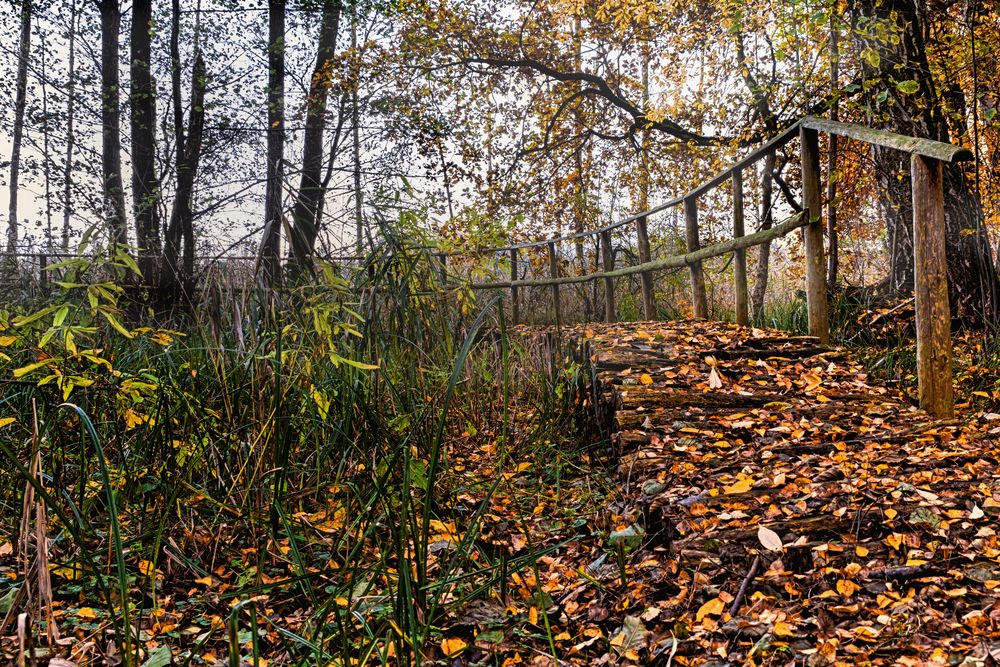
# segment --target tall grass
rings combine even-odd
[[[510,336],[498,298],[459,299],[443,284],[434,253],[425,249],[416,214],[406,211],[392,219],[378,218],[381,240],[361,267],[324,265],[313,282],[274,294],[230,285],[207,285],[213,305],[154,329],[126,327],[128,336],[81,313],[77,338],[108,363],[67,361],[65,367],[87,382],[70,390],[71,411],[61,410],[51,382],[38,387],[34,381],[52,369],[28,372],[0,402],[3,415],[22,416],[32,396],[48,407],[43,413],[50,445],[45,464],[49,486],[38,490],[56,517],[55,552],[88,605],[103,608],[126,664],[141,663],[140,626],[149,629],[153,608],[191,586],[226,589],[194,605],[203,618],[225,617],[196,638],[171,637],[184,664],[212,644],[243,653],[245,660],[279,652],[292,664],[408,662],[429,657],[442,614],[455,603],[505,586],[508,573],[530,564],[532,555],[497,560],[478,540],[482,517],[501,476],[475,489],[473,505],[455,502],[449,465],[451,443],[463,433],[491,423],[498,470],[510,453],[550,437],[580,378],[525,373],[513,360],[529,353],[523,342]],[[10,518],[25,474],[21,424],[0,430],[0,448],[13,465],[0,479],[0,502]],[[6,368],[25,368],[51,325],[49,314],[17,329]],[[542,407],[524,428],[517,428],[514,383]],[[267,609],[296,606],[305,612],[286,618]],[[16,529],[13,521],[0,525],[4,534]]]

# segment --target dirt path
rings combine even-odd
[[[595,367],[617,409],[614,440],[620,452],[618,480],[632,507],[614,518],[621,533],[610,539],[628,552],[629,584],[614,597],[605,592],[595,598],[621,618],[621,631],[610,639],[611,659],[648,663],[699,664],[859,664],[993,664],[987,654],[1000,659],[1000,549],[996,533],[1000,499],[1000,472],[995,435],[1000,432],[1000,415],[979,415],[952,422],[934,422],[893,390],[870,385],[862,368],[842,350],[821,347],[815,339],[722,324],[685,322],[582,326],[563,330],[563,335],[590,341]]]

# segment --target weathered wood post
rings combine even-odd
[[[641,292],[644,316],[646,320],[653,320],[656,316],[653,289],[653,276],[649,271],[640,273]],[[648,234],[647,219],[644,214],[635,220],[639,261],[642,264],[651,261],[651,249]]]
[[[550,241],[548,244],[548,248],[550,271],[551,278],[556,279],[559,277],[559,271],[558,264],[554,242]],[[555,322],[557,329],[561,326],[561,319],[559,297],[559,285],[554,283],[551,287],[552,296],[554,308]]]
[[[689,264],[690,278],[694,316],[697,319],[708,319],[708,306],[706,288],[701,260],[697,260]],[[692,196],[684,199],[684,206],[686,241],[687,252],[691,253],[700,249],[700,243],[698,225],[697,196]]]
[[[829,342],[829,328],[824,256],[818,131],[801,126],[800,133],[802,172],[803,206],[809,218],[809,222],[803,229],[806,269],[806,287],[809,333],[824,343]]]
[[[604,277],[605,295],[605,321],[608,323],[614,323],[617,319],[617,311],[614,292],[614,279],[611,277]],[[603,260],[603,269],[604,273],[608,273],[614,270],[614,260],[611,231],[609,230],[603,230],[600,235]]]
[[[518,280],[517,257],[517,248],[510,248],[510,265],[511,293],[511,313],[512,323],[515,325],[519,324],[520,318],[519,289],[514,283]]]
[[[737,324],[745,326],[749,324],[748,290],[746,256],[745,249],[737,249],[734,254],[735,315]],[[741,169],[735,169],[732,174],[733,222],[734,238],[739,238],[745,236],[743,179]]]
[[[48,258],[46,253],[39,253],[39,284],[42,294],[47,293],[48,285],[48,275],[46,269],[48,265]]]
[[[439,253],[438,257],[439,259],[439,273],[440,281],[442,288],[446,287],[447,283],[447,254],[443,253]]]
[[[913,207],[915,299],[919,404],[921,408],[937,418],[950,418],[954,411],[952,373],[952,348],[950,336],[950,310],[947,286],[946,244],[942,174],[941,161],[913,153],[911,160],[912,199]]]

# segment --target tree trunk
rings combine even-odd
[[[284,113],[285,42],[285,0],[268,0],[269,22],[268,51],[268,89],[267,96],[268,114],[265,205],[265,221],[261,249],[263,280],[266,285],[272,285],[279,281],[280,275],[281,236],[283,220],[283,205]]]
[[[360,84],[359,80],[354,82],[351,91],[352,154],[356,236],[357,255],[360,261],[364,253],[364,239],[365,229],[363,211],[363,199],[364,195],[362,187],[361,168],[359,93],[358,88]],[[351,23],[351,45],[353,57],[357,59],[357,26],[358,10],[356,5],[352,8]]]
[[[18,211],[18,198],[21,146],[23,137],[27,87],[27,71],[30,52],[30,40],[32,5],[30,0],[22,0],[20,16],[20,35],[15,86],[15,116],[10,169],[7,250],[10,254],[16,251],[19,238]]]
[[[753,317],[759,323],[763,315],[767,287],[769,279],[770,240],[758,246],[758,258],[753,288],[751,296]],[[760,229],[763,231],[771,228],[773,224],[773,176],[776,164],[776,154],[772,151],[765,156],[763,170],[761,177],[761,220]]]
[[[77,9],[75,0],[71,3],[70,14],[68,56],[67,107],[66,111],[67,123],[66,150],[63,177],[63,217],[61,243],[62,253],[68,253],[69,249],[70,225],[72,210],[73,160],[75,148],[75,91],[76,77],[75,40],[77,24]]]
[[[874,126],[902,134],[950,142],[949,130],[928,64],[922,20],[917,0],[887,0],[879,5],[856,0],[852,7],[857,28],[854,34],[863,35],[864,26],[876,22],[893,26],[898,40],[867,39],[859,36],[865,80],[882,82],[870,88],[866,95]],[[959,315],[972,321],[995,318],[1000,289],[982,217],[981,204],[968,186],[964,175],[958,165],[944,165],[943,179],[950,301]],[[880,207],[886,221],[890,270],[885,286],[892,295],[912,292],[914,284],[914,260],[910,156],[895,150],[872,147]],[[953,141],[960,141],[967,130],[963,121],[952,126],[957,133]]]
[[[156,284],[156,260],[161,251],[159,208],[160,187],[155,170],[155,140],[156,118],[155,88],[150,69],[152,16],[152,0],[134,0],[132,8],[131,37],[130,41],[131,145],[133,209],[139,258],[139,266],[146,284]]]
[[[829,242],[827,276],[828,286],[831,291],[837,286],[839,267],[839,240],[837,198],[838,136],[829,134],[827,174],[827,234]],[[830,20],[830,82],[832,91],[839,91],[839,68],[840,62],[838,16],[836,11],[831,11]],[[830,112],[830,118],[835,121],[839,119],[839,105],[835,96]]]
[[[122,179],[121,156],[119,88],[120,84],[119,71],[120,11],[117,0],[99,0],[101,26],[102,140],[102,172],[105,215],[112,242],[128,243],[126,209]]]
[[[316,215],[319,200],[322,194],[323,146],[327,100],[332,81],[332,74],[330,70],[333,65],[341,10],[340,0],[324,0],[317,51],[317,61],[312,77],[307,101],[301,181],[292,213],[293,227],[290,241],[298,275],[311,270],[313,252],[317,236]]]
[[[207,76],[205,64],[200,52],[196,51],[191,84],[191,102],[183,154],[177,164],[177,190],[166,235],[165,258],[173,279],[173,286],[180,289],[185,295],[190,295],[194,273],[195,248],[193,222],[193,189],[201,154],[204,123],[204,102]],[[183,250],[182,263],[177,263]]]

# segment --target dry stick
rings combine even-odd
[[[750,584],[755,577],[759,568],[761,562],[761,558],[758,554],[754,559],[749,570],[743,580],[736,596],[730,608],[729,612],[730,616],[735,617],[740,607]]]

